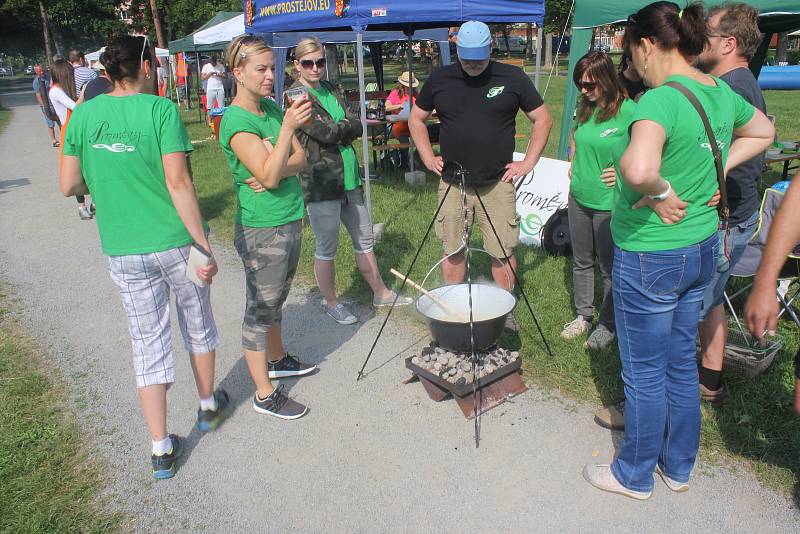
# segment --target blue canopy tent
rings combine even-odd
[[[488,23],[530,22],[542,26],[544,11],[544,0],[398,0],[341,0],[339,10],[335,0],[245,0],[245,21],[247,33],[260,34],[273,34],[277,32],[319,31],[330,30],[352,29],[356,34],[356,41],[362,127],[366,130],[366,105],[363,62],[363,40],[365,30],[389,30],[402,31],[410,42],[415,30],[455,26],[470,20],[478,20]],[[369,177],[369,151],[367,139],[363,138],[363,156],[365,176],[365,196],[370,218],[372,217]],[[409,71],[411,71],[412,49],[408,46]]]

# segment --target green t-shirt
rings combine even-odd
[[[304,203],[300,183],[296,176],[287,177],[281,180],[277,188],[256,194],[244,181],[254,176],[238,158],[231,147],[230,142],[234,135],[240,132],[252,133],[263,139],[269,139],[272,144],[276,144],[282,121],[282,112],[272,100],[261,99],[261,108],[264,113],[261,117],[235,105],[228,106],[221,122],[219,141],[233,176],[233,188],[238,200],[236,222],[249,227],[274,227],[304,218]]]
[[[343,161],[344,175],[344,188],[346,191],[353,190],[361,186],[360,174],[355,151],[352,145],[345,146],[339,145],[338,147]],[[309,91],[318,99],[324,109],[330,114],[333,121],[337,122],[345,119],[345,112],[334,95],[324,86],[320,85],[319,90],[309,87]]]
[[[707,206],[718,185],[713,157],[701,118],[690,102],[676,89],[664,85],[646,92],[638,102],[632,121],[649,120],[657,123],[665,129],[666,137],[661,160],[660,175],[670,183],[677,196],[688,203],[684,219],[673,225],[664,224],[656,213],[648,207],[634,210],[632,206],[642,198],[640,194],[626,186],[622,180],[617,181],[611,227],[614,243],[624,250],[642,252],[675,249],[695,244],[707,238],[717,230],[719,220],[716,208]],[[699,100],[707,114],[722,154],[723,162],[727,157],[734,129],[746,124],[754,115],[754,108],[722,81],[714,77],[717,87],[706,86],[684,76],[671,76],[667,81],[676,81],[686,86]],[[617,146],[615,161],[619,160],[627,145],[627,138]]]
[[[62,154],[79,157],[82,173],[96,206],[96,216],[103,253],[113,256],[159,252],[191,243],[192,239],[176,211],[168,192],[161,157],[166,154],[192,151],[192,146],[175,105],[167,99],[146,94],[118,97],[102,94],[77,107],[74,111],[67,130]]]
[[[603,168],[614,167],[613,149],[622,139],[627,137],[628,128],[637,105],[631,99],[625,99],[616,115],[605,122],[597,123],[597,111],[584,123],[577,126],[574,133],[576,150],[572,165],[572,177],[570,183],[570,193],[576,202],[583,206],[593,209],[610,211],[613,207],[614,195],[614,188],[603,183],[600,178]]]

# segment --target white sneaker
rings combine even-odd
[[[78,212],[79,214],[80,219],[84,220],[88,220],[92,219],[92,215],[90,211],[84,206],[79,206]]]
[[[685,492],[689,490],[689,485],[686,483],[679,482],[667,476],[660,467],[661,466],[657,465],[655,471],[661,478],[668,488],[673,491],[679,493]]]
[[[586,321],[583,317],[579,316],[569,323],[565,324],[561,333],[560,337],[567,340],[575,338],[588,332],[591,327],[591,322]]]
[[[645,500],[650,498],[652,494],[652,490],[648,492],[635,491],[627,488],[618,482],[611,471],[609,464],[586,464],[583,470],[583,478],[593,486],[601,490],[609,492],[616,493],[638,500]]]

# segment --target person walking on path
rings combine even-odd
[[[306,88],[309,96],[312,120],[298,129],[297,136],[306,154],[307,166],[299,172],[309,217],[316,239],[314,270],[317,282],[325,300],[326,314],[340,324],[353,324],[358,320],[336,297],[334,260],[337,253],[340,227],[343,223],[352,240],[356,263],[360,272],[373,292],[373,305],[377,307],[391,305],[397,297],[397,305],[409,305],[413,300],[408,297],[398,297],[393,290],[387,288],[379,272],[375,255],[372,225],[365,205],[358,162],[352,141],[363,133],[358,115],[350,110],[341,92],[322,78],[325,72],[325,54],[323,45],[318,38],[303,38],[295,49],[295,67],[300,75],[292,87]]]
[[[176,107],[166,99],[140,92],[153,74],[152,58],[143,38],[127,36],[114,40],[101,56],[115,89],[77,107],[66,138],[60,179],[62,193],[67,196],[90,193],[98,199],[97,221],[103,252],[109,257],[108,270],[120,293],[129,323],[138,396],[152,443],[152,473],[157,480],[173,477],[183,448],[182,439],[167,432],[167,389],[175,381],[169,308],[170,292],[175,292],[178,320],[185,347],[190,356],[200,402],[196,426],[202,433],[217,429],[231,406],[225,390],[214,391],[215,351],[220,342],[210,302],[210,283],[217,270],[200,211],[186,158],[193,149]],[[197,266],[195,275],[206,284],[198,287],[186,274],[192,247],[199,247],[211,258],[207,266]]]
[[[72,65],[65,60],[61,59],[54,62],[52,68],[52,79],[49,94],[49,98],[59,119],[62,150],[59,155],[61,160],[64,140],[72,113],[76,106],[77,96],[73,75],[74,69]],[[76,195],[79,217],[83,220],[88,220],[93,218],[92,212],[88,206],[87,208],[85,194]]]
[[[288,295],[299,259],[302,238],[301,229],[304,207],[301,187],[296,174],[306,165],[305,154],[294,134],[297,129],[311,118],[311,103],[298,100],[283,115],[275,102],[268,99],[274,84],[274,56],[272,50],[260,37],[244,36],[232,41],[227,51],[233,75],[239,85],[237,96],[227,109],[220,127],[220,144],[233,176],[233,188],[238,200],[234,236],[234,245],[243,263],[246,279],[246,303],[242,329],[242,344],[245,360],[256,388],[252,403],[254,411],[284,419],[297,419],[308,413],[305,406],[287,397],[282,384],[276,388],[269,379],[309,375],[317,366],[302,363],[285,351],[282,335],[282,307]]]
[[[614,317],[611,290],[611,275],[613,259],[613,243],[610,226],[617,175],[612,151],[621,138],[625,137],[635,108],[633,100],[627,98],[609,56],[601,52],[590,52],[578,61],[572,77],[582,96],[578,106],[576,122],[572,140],[572,165],[570,169],[570,191],[568,201],[568,213],[573,256],[573,298],[577,317],[565,326],[560,336],[565,339],[573,339],[589,331],[594,318],[595,258],[599,260],[603,281],[603,296],[598,324],[586,341],[586,347],[593,349],[602,349],[614,340]]]
[[[724,83],[693,68],[688,61],[701,53],[707,40],[703,4],[695,3],[681,9],[673,2],[655,2],[629,17],[623,43],[643,81],[651,88],[638,102],[630,130],[630,142],[623,138],[618,146],[620,173],[611,223],[615,252],[612,279],[616,326],[625,388],[625,437],[612,464],[586,464],[582,476],[596,488],[642,500],[652,496],[654,471],[675,492],[686,491],[699,446],[700,412],[695,340],[703,296],[717,266],[719,217],[713,205],[718,185],[715,161],[701,115],[684,94],[667,83],[682,84],[700,103],[716,136],[725,169],[734,167],[768,148],[775,131],[767,118]]]
[[[723,305],[724,290],[733,269],[740,259],[758,224],[759,218],[759,203],[757,185],[761,175],[764,157],[763,153],[729,170],[726,181],[730,212],[729,218],[731,251],[728,261],[723,254],[704,295],[699,332],[702,357],[699,373],[701,399],[719,405],[724,401],[725,393],[722,378],[724,351],[728,333],[727,321]],[[758,28],[758,10],[752,6],[740,3],[716,6],[709,11],[707,19],[708,41],[704,51],[695,60],[695,65],[703,71],[721,79],[753,106],[766,113],[764,97],[748,65],[761,41],[761,34]],[[624,401],[597,410],[595,420],[602,426],[618,430],[624,429]],[[720,240],[724,239],[724,233],[720,233]]]
[[[55,127],[56,123],[54,118],[56,118],[55,111],[52,107],[48,95],[51,83],[50,77],[45,72],[43,68],[39,63],[34,66],[34,77],[32,83],[32,88],[45,120],[52,146],[59,147],[61,143],[56,139],[55,132]]]
[[[765,335],[775,336],[778,318],[778,305],[776,297],[777,279],[790,253],[800,242],[800,171],[792,179],[771,225],[766,244],[745,309],[745,318],[748,328],[754,337],[765,347]],[[800,416],[800,348],[795,357],[795,389],[794,410]]]
[[[78,50],[71,50],[69,53],[69,61],[72,65],[74,69],[75,95],[80,95],[85,85],[90,81],[98,77],[98,74],[92,69],[88,68],[86,59],[83,52]]]
[[[519,216],[516,210],[516,184],[535,167],[547,142],[552,122],[551,115],[531,80],[522,69],[490,60],[491,38],[489,28],[483,22],[471,21],[461,26],[457,38],[458,63],[437,68],[427,80],[414,104],[409,119],[409,129],[422,161],[429,170],[441,177],[444,162],[458,162],[467,172],[468,224],[477,216],[486,251],[492,256],[492,277],[498,285],[510,291],[514,289],[514,278],[508,266],[516,270],[515,248],[519,240]],[[460,194],[449,194],[436,220],[436,232],[448,257],[442,264],[445,284],[463,283],[466,269],[462,247],[464,225]],[[515,120],[520,108],[532,124],[532,138],[522,161],[512,161],[515,147]],[[425,122],[435,110],[440,120],[440,137],[441,157],[434,154]],[[513,315],[509,314],[506,325],[509,330],[519,330]],[[439,186],[439,201],[444,195],[448,185],[443,179]],[[479,193],[486,207],[485,215],[474,191]],[[490,227],[488,217],[492,221],[500,242]]]

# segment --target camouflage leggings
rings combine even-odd
[[[282,317],[282,306],[288,295],[300,256],[301,244],[301,225],[299,220],[281,226],[260,228],[243,226],[237,223],[235,230],[235,247],[243,262],[246,278],[246,305],[242,328],[242,345],[245,350],[258,351],[266,350],[266,335],[272,325],[281,323]]]

